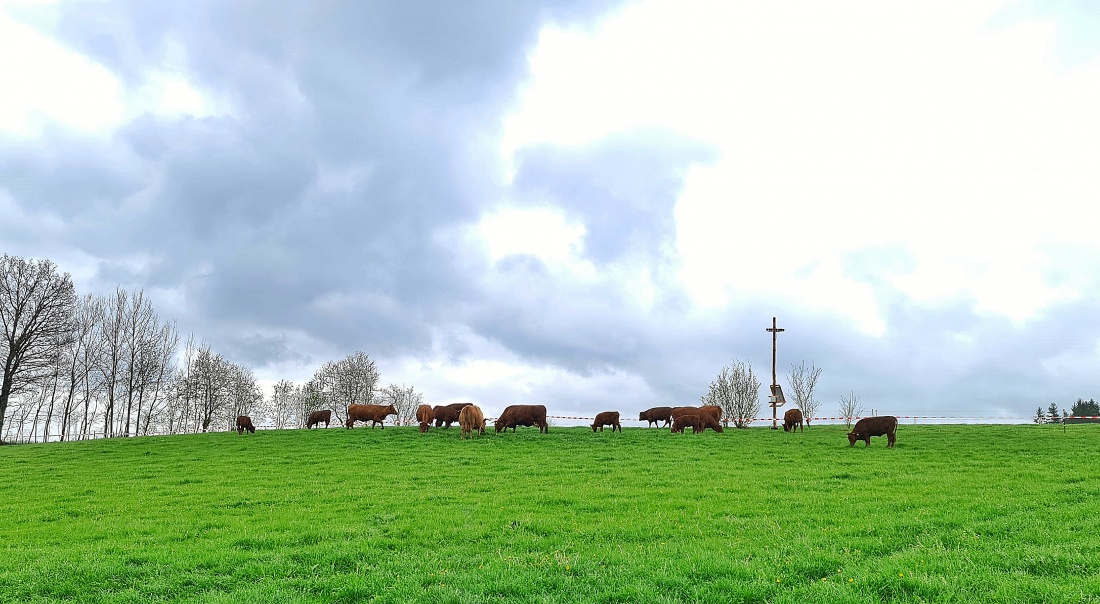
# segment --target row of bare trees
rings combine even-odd
[[[708,392],[700,398],[703,405],[719,405],[723,410],[723,416],[731,420],[736,428],[747,428],[759,415],[761,408],[759,392],[762,385],[749,363],[735,359],[730,366],[724,366],[715,380],[710,384]],[[814,396],[822,369],[813,364],[807,365],[803,362],[793,366],[787,376],[792,401],[802,412],[808,424],[820,409],[821,403]],[[865,410],[858,396],[853,392],[840,399],[840,415],[849,426]]]
[[[378,388],[380,376],[375,362],[362,351],[324,364],[301,386],[285,380],[276,383],[267,399],[251,369],[232,362],[191,337],[179,351],[180,337],[173,323],[162,321],[143,292],[118,288],[113,295],[77,297],[70,277],[48,260],[29,260],[4,254],[0,258],[0,361],[4,362],[0,398],[0,441],[37,441],[198,432],[231,429],[238,415],[250,415],[262,425],[288,428],[304,426],[311,411],[330,408],[342,423],[349,403],[394,404],[400,423],[410,424],[423,396],[403,384]]]

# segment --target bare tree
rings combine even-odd
[[[745,428],[759,416],[761,406],[759,395],[761,384],[748,362],[734,360],[729,368],[724,366],[715,381],[711,383],[707,394],[701,397],[702,404],[721,406],[724,418],[731,418],[736,428]]]
[[[186,357],[188,362],[181,385],[183,397],[188,408],[186,412],[189,422],[194,422],[194,431],[207,432],[212,424],[227,420],[229,413],[225,408],[230,399],[229,394],[231,371],[230,363],[219,355],[212,352],[207,344],[202,344]]]
[[[229,398],[227,422],[229,429],[233,429],[237,417],[243,415],[251,416],[260,409],[263,399],[263,393],[256,381],[252,370],[241,365],[228,363],[228,376],[227,393]]]
[[[77,300],[69,273],[58,274],[55,264],[48,260],[25,260],[20,257],[4,254],[0,259],[0,356],[3,362],[3,378],[0,384],[0,435],[3,431],[5,414],[12,396],[55,367],[59,349],[68,346],[73,335],[72,322]]]
[[[269,399],[266,411],[276,429],[284,429],[291,426],[299,425],[298,415],[300,411],[300,404],[301,388],[287,380],[281,380],[273,386],[271,399]]]
[[[860,415],[864,412],[864,408],[860,401],[859,397],[852,390],[849,395],[840,399],[840,415],[845,421],[846,426],[851,427],[853,419],[858,419]]]
[[[799,365],[792,365],[791,370],[788,375],[788,381],[790,385],[794,402],[802,412],[807,426],[820,408],[821,402],[814,399],[814,392],[822,369],[816,367],[813,363],[807,368],[803,360]]]
[[[417,408],[423,403],[423,394],[415,392],[414,388],[401,385],[391,384],[380,392],[381,405],[393,405],[397,411],[397,416],[395,420],[395,425],[411,425],[414,421]]]
[[[377,384],[380,378],[375,362],[362,352],[357,352],[339,361],[328,361],[320,367],[309,382],[307,393],[309,400],[307,406],[314,410],[327,408],[332,410],[341,422],[345,421],[347,407],[352,404],[369,404],[373,402]]]

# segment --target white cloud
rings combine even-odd
[[[186,74],[186,54],[180,44],[165,41],[159,66],[146,73],[143,82],[133,89],[127,89],[121,80],[108,69],[28,26],[17,22],[0,8],[0,114],[0,132],[30,138],[38,137],[44,128],[54,124],[86,134],[107,134],[138,116],[152,114],[165,118],[200,117],[232,113],[228,103],[196,88]]]
[[[692,170],[676,211],[683,282],[700,305],[723,305],[731,293],[784,295],[815,288],[803,305],[864,313],[874,308],[875,291],[819,267],[833,265],[844,252],[895,243],[909,249],[918,265],[913,274],[886,281],[921,303],[966,296],[977,311],[1027,321],[1054,303],[1082,293],[1046,286],[1040,248],[1050,240],[1097,246],[1088,226],[1100,220],[1100,183],[1093,170],[1100,162],[1100,60],[1070,69],[1058,65],[1052,50],[1053,23],[1037,21],[994,28],[990,18],[1011,2],[893,4],[873,2],[816,3],[694,2],[651,0],[629,6],[593,31],[546,29],[530,58],[531,78],[506,126],[503,149],[506,156],[529,144],[583,145],[620,131],[659,126],[714,145],[723,155],[715,165]],[[881,333],[881,317],[863,325],[871,333]]]

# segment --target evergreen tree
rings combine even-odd
[[[1046,416],[1040,405],[1037,409],[1036,415],[1033,419],[1033,422],[1037,424],[1042,424],[1046,423]]]
[[[1047,423],[1060,423],[1061,419],[1061,414],[1058,408],[1057,404],[1052,402],[1049,406],[1047,411],[1048,419]]]

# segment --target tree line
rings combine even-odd
[[[393,384],[380,389],[377,365],[367,354],[358,351],[341,360],[326,362],[302,385],[282,379],[266,397],[251,369],[226,358],[192,336],[181,346],[175,323],[161,319],[142,290],[130,291],[120,287],[108,297],[90,294],[78,298],[69,273],[61,273],[50,260],[29,260],[5,254],[0,257],[0,359],[4,363],[0,391],[0,441],[26,442],[200,432],[231,429],[238,415],[248,415],[278,428],[302,427],[313,410],[330,408],[342,423],[348,403],[392,403],[399,411],[398,422],[411,423],[422,396],[411,387]]]
[[[1032,420],[1036,424],[1059,423],[1093,423],[1100,422],[1096,417],[1100,417],[1100,404],[1093,399],[1085,400],[1080,398],[1072,405],[1070,410],[1059,410],[1057,403],[1051,403],[1045,412],[1040,406]]]

